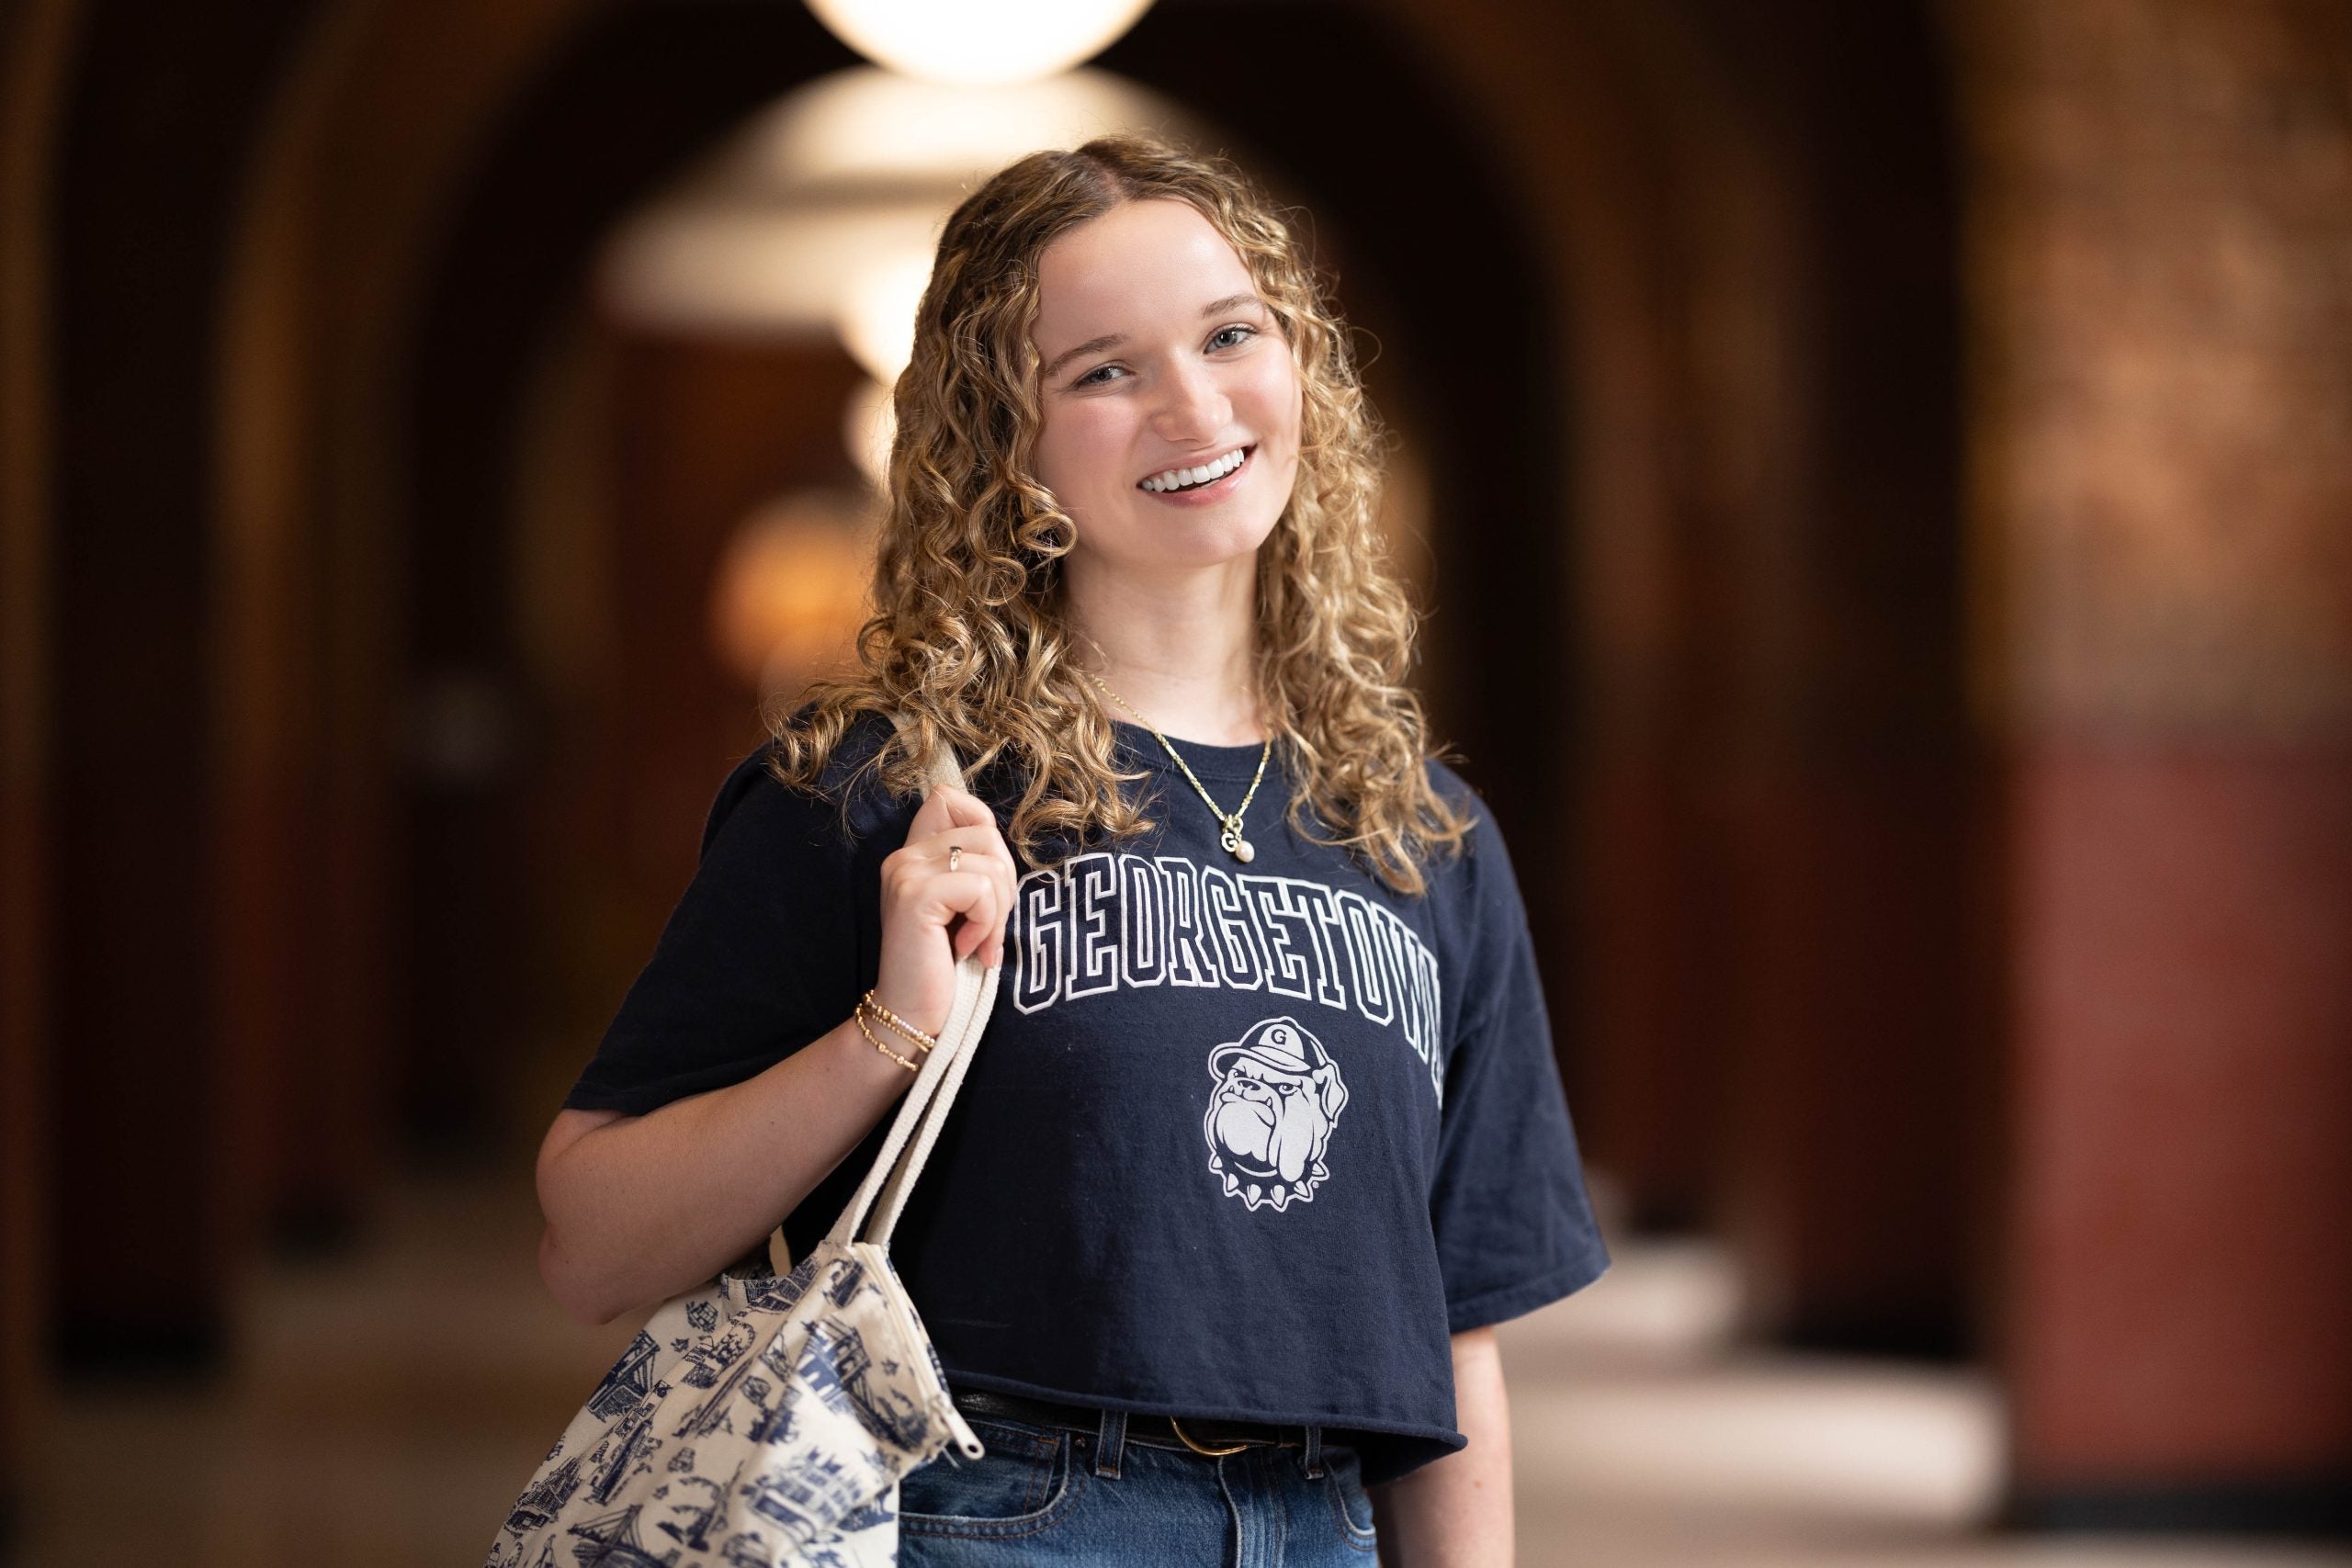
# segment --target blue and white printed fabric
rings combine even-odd
[[[948,1400],[935,1360],[879,1246],[822,1246],[788,1275],[722,1275],[710,1290],[668,1302],[639,1332],[558,1441],[507,1518],[486,1568],[571,1568],[575,1562],[731,1568],[792,1563],[816,1568],[883,1568],[897,1562],[897,1481],[951,1444],[975,1458],[982,1448]]]

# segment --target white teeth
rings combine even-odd
[[[1238,466],[1246,455],[1242,449],[1237,449],[1223,457],[1199,467],[1169,470],[1142,481],[1143,488],[1156,492],[1193,486],[1222,476]]]

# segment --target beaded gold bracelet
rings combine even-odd
[[[927,1054],[938,1044],[936,1037],[913,1026],[875,999],[873,990],[869,989],[861,1001],[861,1008],[870,1011],[888,1026]]]
[[[865,1010],[862,1007],[853,1014],[858,1027],[876,1049],[911,1072],[919,1072],[918,1063],[892,1050],[876,1037],[865,1021]]]

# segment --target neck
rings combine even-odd
[[[1268,733],[1256,702],[1254,678],[1256,599],[1254,555],[1193,572],[1150,580],[1091,570],[1075,555],[1065,559],[1066,609],[1078,637],[1077,657],[1152,727],[1173,738],[1217,746],[1261,742]],[[1132,717],[1112,704],[1115,717]]]

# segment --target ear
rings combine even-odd
[[[1314,1073],[1314,1079],[1317,1086],[1322,1111],[1327,1120],[1335,1122],[1348,1099],[1348,1090],[1338,1076],[1336,1066],[1328,1063]]]

